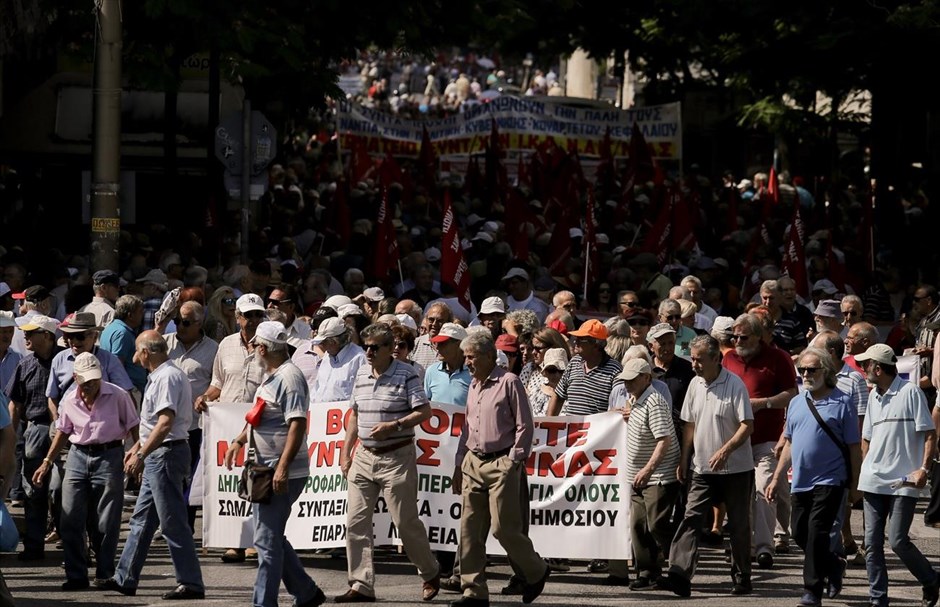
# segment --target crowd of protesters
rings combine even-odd
[[[133,596],[158,522],[173,555],[177,583],[164,599],[192,599],[206,596],[192,538],[195,514],[185,499],[201,445],[200,415],[217,402],[261,402],[226,454],[227,464],[254,436],[264,440],[259,457],[276,467],[274,502],[254,511],[254,550],[227,549],[226,563],[258,556],[254,605],[275,605],[281,579],[300,606],[319,605],[327,598],[281,535],[306,473],[305,411],[320,402],[349,400],[353,413],[340,463],[349,483],[347,551],[350,587],[336,602],[373,602],[377,597],[370,518],[378,495],[384,494],[408,555],[421,579],[420,598],[429,602],[442,590],[462,593],[455,605],[488,605],[482,529],[493,528],[508,554],[515,575],[501,592],[534,601],[553,571],[571,567],[565,559],[541,560],[527,537],[526,470],[534,416],[620,411],[627,426],[633,555],[586,565],[611,584],[690,595],[699,548],[730,539],[732,594],[752,593],[751,565],[766,569],[795,542],[805,553],[803,606],[812,607],[839,595],[847,563],[866,564],[872,605],[889,605],[883,536],[924,588],[924,607],[936,606],[940,580],[909,538],[915,504],[929,477],[934,490],[924,522],[940,525],[940,467],[935,465],[940,307],[935,278],[898,261],[904,244],[886,248],[870,238],[913,217],[901,203],[872,219],[864,192],[850,188],[813,195],[794,178],[711,181],[693,171],[682,180],[651,177],[627,191],[612,170],[589,188],[573,157],[544,148],[517,187],[469,169],[465,179],[425,180],[420,166],[383,159],[367,168],[339,158],[334,143],[302,136],[287,162],[274,166],[247,244],[234,229],[214,243],[176,236],[164,227],[122,234],[120,267],[93,271],[86,257],[12,250],[3,251],[0,290],[0,388],[19,441],[10,497],[26,511],[21,560],[44,559],[47,544],[61,540],[66,556],[64,590],[97,587]],[[431,400],[467,406],[453,480],[464,501],[457,558],[433,554],[415,508],[414,427],[429,415]],[[446,255],[441,202],[451,198],[470,279],[468,302],[441,266]],[[688,238],[652,248],[662,206],[677,195],[683,199]],[[808,225],[799,277],[783,274],[782,249],[798,207]],[[121,483],[135,508],[128,540],[119,556],[114,523]],[[383,201],[392,216],[390,238],[401,264],[389,266],[376,217]],[[865,507],[861,546],[847,526],[846,509],[861,498]],[[918,356],[917,386],[898,375],[898,356]],[[85,525],[87,509],[97,510],[97,527]]]

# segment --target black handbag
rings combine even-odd
[[[239,497],[252,503],[269,504],[273,495],[273,484],[274,468],[260,463],[255,460],[256,456],[256,449],[253,434],[253,430],[249,425],[249,445],[248,454],[244,463],[241,477],[237,487]]]

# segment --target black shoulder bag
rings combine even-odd
[[[273,483],[274,469],[256,461],[256,448],[251,425],[249,423],[249,439],[248,452],[243,468],[241,478],[238,484],[238,494],[241,498],[253,503],[269,504],[273,494]]]
[[[845,463],[847,474],[846,487],[851,483],[852,475],[850,455],[847,445],[837,437],[834,432],[824,421],[821,417],[816,407],[808,393],[804,393],[808,408],[821,428],[835,444],[841,452]]]

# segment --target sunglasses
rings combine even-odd
[[[386,347],[390,344],[365,344],[362,346],[365,351],[371,352],[375,352],[379,350],[384,347]]]
[[[71,341],[84,341],[88,336],[88,334],[84,332],[80,333],[67,333],[64,338]]]
[[[280,300],[272,298],[267,299],[268,304],[270,304],[279,305],[292,303],[291,300]]]
[[[190,327],[192,325],[197,324],[197,320],[184,319],[180,317],[174,318],[174,323],[178,326],[186,328]]]
[[[247,319],[259,319],[265,317],[265,313],[256,310],[251,312],[242,313],[242,316]]]
[[[857,316],[859,312],[855,311],[844,311],[843,310],[842,315],[846,317],[850,317]]]
[[[627,307],[633,309],[641,307],[639,303],[638,302],[634,302],[620,301],[619,304]]]
[[[681,319],[681,315],[666,315],[668,316],[664,316],[665,320],[670,321],[676,320],[680,320]]]
[[[751,335],[746,335],[732,334],[729,338],[729,340],[733,341],[744,340],[750,339]]]
[[[225,305],[230,306],[232,306],[236,305],[237,299],[237,298],[232,297],[230,298],[224,298],[220,301]]]
[[[804,375],[808,373],[814,373],[821,370],[821,367],[797,367],[797,371],[800,375]]]

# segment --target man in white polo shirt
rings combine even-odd
[[[506,275],[502,277],[502,282],[506,284],[509,295],[507,303],[509,311],[527,309],[535,313],[540,323],[544,323],[550,310],[546,303],[536,297],[532,290],[529,275],[523,268],[516,267],[509,270]]]
[[[319,326],[316,335],[310,342],[315,346],[319,345],[325,353],[320,363],[311,397],[311,403],[346,401],[351,396],[356,375],[360,367],[367,362],[363,349],[351,340],[351,330],[341,317],[326,318]]]

